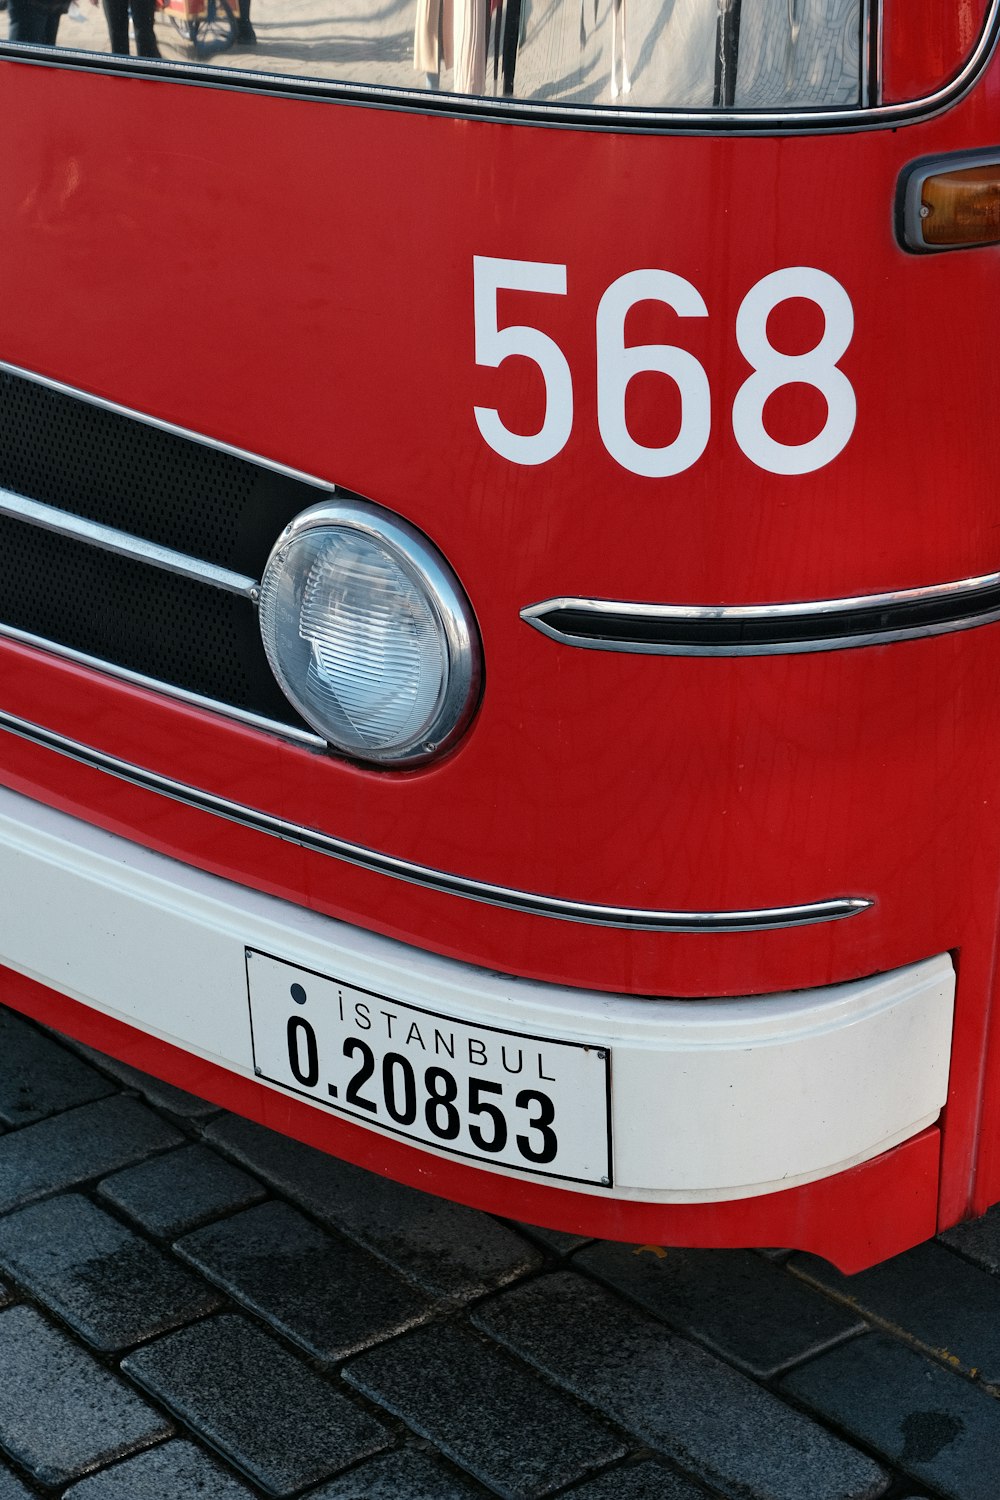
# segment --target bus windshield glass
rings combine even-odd
[[[850,108],[865,104],[867,0],[101,0],[7,0],[9,40],[93,52],[130,53],[182,63],[353,84],[565,104],[688,110]]]

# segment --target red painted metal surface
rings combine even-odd
[[[0,207],[0,275],[29,290],[2,313],[7,359],[337,480],[407,515],[440,544],[466,586],[482,627],[488,679],[481,714],[455,754],[427,771],[380,775],[257,738],[173,706],[134,712],[134,694],[76,673],[21,671],[5,649],[6,693],[19,712],[154,768],[407,859],[522,889],[615,904],[717,910],[859,895],[877,899],[871,914],[800,933],[669,938],[566,927],[399,889],[374,901],[372,877],[346,870],[301,876],[301,856],[249,850],[245,836],[94,785],[91,804],[130,806],[120,825],[246,879],[299,887],[308,901],[426,945],[542,977],[644,993],[758,992],[857,976],[961,945],[972,902],[994,887],[992,843],[977,836],[993,792],[998,705],[993,631],[844,653],[709,662],[576,651],[546,641],[517,618],[524,605],[562,593],[683,603],[743,603],[846,595],[959,579],[991,568],[998,508],[988,442],[1000,346],[990,335],[992,256],[907,257],[894,245],[891,212],[898,171],[913,156],[982,139],[992,118],[993,78],[943,120],[894,132],[793,139],[637,138],[507,127],[5,64],[0,70],[6,187]],[[855,304],[856,334],[842,364],[858,393],[858,428],[841,456],[814,475],[781,478],[754,467],[737,447],[726,415],[749,368],[735,344],[734,316],[746,289],[778,267],[813,264],[841,281]],[[680,334],[711,372],[717,418],[708,452],[688,473],[656,482],[625,473],[600,447],[593,411],[593,314],[613,278],[640,266],[667,266],[702,289],[712,314]],[[474,426],[472,404],[517,397],[515,376],[474,367],[470,269],[476,252],[568,263],[568,299],[511,296],[510,316],[536,316],[567,350],[577,378],[577,423],[566,450],[548,465],[520,469],[491,454]],[[19,783],[58,798],[85,779],[49,757],[17,753]],[[638,311],[665,328],[629,337],[678,337],[676,316],[649,303]],[[815,391],[794,384],[781,397],[813,423]],[[242,224],[238,275],[231,274],[233,224]],[[307,251],[289,267],[288,225]],[[837,191],[851,214],[825,211]]]
[[[939,0],[883,0],[883,94],[887,102],[905,101],[929,95],[955,74],[971,51],[981,31],[990,0],[951,0],[945,5]]]
[[[936,1126],[862,1166],[807,1186],[745,1200],[715,1204],[662,1205],[606,1199],[510,1179],[413,1148],[396,1139],[378,1135],[186,1053],[7,970],[2,971],[4,1001],[40,1021],[162,1079],[286,1135],[404,1183],[453,1198],[480,1209],[548,1227],[625,1241],[711,1248],[774,1245],[805,1250],[823,1256],[849,1275],[922,1242],[934,1233],[940,1138]]]
[[[649,136],[532,128],[1,62],[0,74],[0,280],[19,291],[0,310],[0,358],[344,485],[406,516],[439,544],[465,585],[482,629],[487,674],[483,706],[467,738],[441,763],[410,773],[371,773],[0,642],[1,708],[127,760],[248,805],[441,870],[579,901],[713,911],[863,895],[875,903],[863,916],[789,932],[665,935],[576,926],[451,898],[376,876],[171,802],[3,734],[3,783],[204,868],[449,956],[547,980],[642,995],[749,994],[839,982],[950,950],[960,969],[950,1100],[943,1133],[941,1222],[1000,1198],[1000,1039],[990,1022],[1000,884],[1000,626],[915,642],[812,655],[706,661],[573,650],[544,639],[518,619],[524,606],[560,594],[705,605],[824,599],[948,582],[998,568],[994,398],[1000,380],[995,251],[908,257],[892,232],[897,176],[913,158],[995,142],[1000,98],[996,67],[951,111],[901,129],[795,137]],[[839,364],[857,395],[857,426],[844,452],[814,474],[777,476],[750,462],[733,435],[732,404],[751,370],[735,338],[736,314],[752,285],[790,266],[813,266],[838,281],[854,305],[854,337]],[[681,475],[648,480],[616,464],[598,438],[594,342],[597,304],[614,279],[639,268],[669,269],[701,292],[709,315],[694,320],[647,301],[630,314],[628,342],[678,342],[710,372],[713,428],[704,455]],[[870,1165],[802,1192],[750,1205],[678,1212],[675,1243],[791,1242],[808,1245],[860,1265],[927,1233],[936,1131]],[[562,346],[573,372],[576,418],[564,451],[535,468],[509,464],[482,442],[472,407],[497,406],[508,426],[529,432],[540,424],[541,383],[526,360],[476,368],[471,304],[474,255],[566,265],[566,297],[503,293],[502,322],[533,321]],[[920,4],[922,50],[887,0],[887,93],[919,94],[956,68],[981,22],[982,4]],[[495,1180],[323,1121],[339,1152],[499,1209]],[[291,1132],[315,1132],[314,1112],[251,1086],[214,1082],[147,1041],[141,1063]],[[629,394],[629,428],[647,445],[670,441],[680,418],[668,380],[645,375]],[[810,437],[825,420],[816,389],[797,381],[768,403],[768,428],[787,443]],[[796,301],[772,315],[767,336],[786,353],[810,347],[819,335],[815,308]],[[881,1230],[853,1225],[843,1207],[870,1189],[887,1193]],[[110,1048],[137,1046],[48,1002],[43,1015]],[[527,1186],[504,1210],[547,1219],[555,1193]],[[650,1221],[629,1218],[629,1237],[656,1238]]]

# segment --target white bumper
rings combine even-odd
[[[946,955],[864,981],[770,997],[673,1001],[626,998],[510,978],[420,951],[199,872],[0,788],[0,962],[105,1013],[247,1077],[254,1077],[245,960],[247,947],[279,956],[310,970],[458,1021],[613,1050],[614,1197],[658,1202],[687,1202],[747,1197],[825,1177],[874,1156],[935,1120],[947,1093],[955,973]],[[482,1170],[517,1177],[522,1173],[482,1161]],[[565,1185],[607,1196],[608,1189]]]

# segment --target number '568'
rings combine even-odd
[[[838,366],[854,335],[854,313],[848,293],[831,275],[815,268],[800,266],[779,269],[758,281],[745,296],[736,317],[736,343],[753,371],[738,390],[732,409],[732,429],[739,447],[754,464],[774,474],[800,475],[825,467],[843,450],[853,433],[857,401],[851,383]],[[596,313],[597,407],[599,433],[610,456],[631,473],[655,479],[675,475],[689,469],[704,453],[711,434],[712,400],[708,374],[691,352],[670,344],[625,345],[626,314],[639,302],[658,301],[672,308],[682,318],[706,318],[709,312],[699,291],[686,279],[663,269],[638,269],[617,278],[603,294]],[[502,290],[566,296],[568,271],[563,264],[474,257],[474,307],[476,364],[495,368],[513,354],[528,358],[539,367],[545,386],[544,417],[539,431],[527,435],[510,431],[495,408],[474,407],[476,422],[485,441],[500,456],[519,465],[540,465],[559,455],[571,435],[574,417],[573,377],[567,358],[557,343],[540,329],[526,325],[498,326],[497,293]],[[640,443],[628,432],[625,395],[632,376],[649,371],[660,372],[676,384],[681,400],[681,426],[672,441],[659,447]],[[825,399],[828,414],[822,430],[810,441],[790,445],[776,440],[765,430],[764,403],[778,388],[795,383],[815,387]],[[772,347],[767,336],[767,318],[779,304],[794,297],[812,301],[823,311],[825,329],[819,343],[805,353],[789,356]]]

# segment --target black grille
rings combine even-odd
[[[319,490],[256,464],[0,370],[0,487],[259,580],[274,539],[293,516],[322,497]],[[303,724],[277,687],[265,659],[253,606],[249,600],[17,520],[0,517],[0,622],[175,687],[297,727]]]

